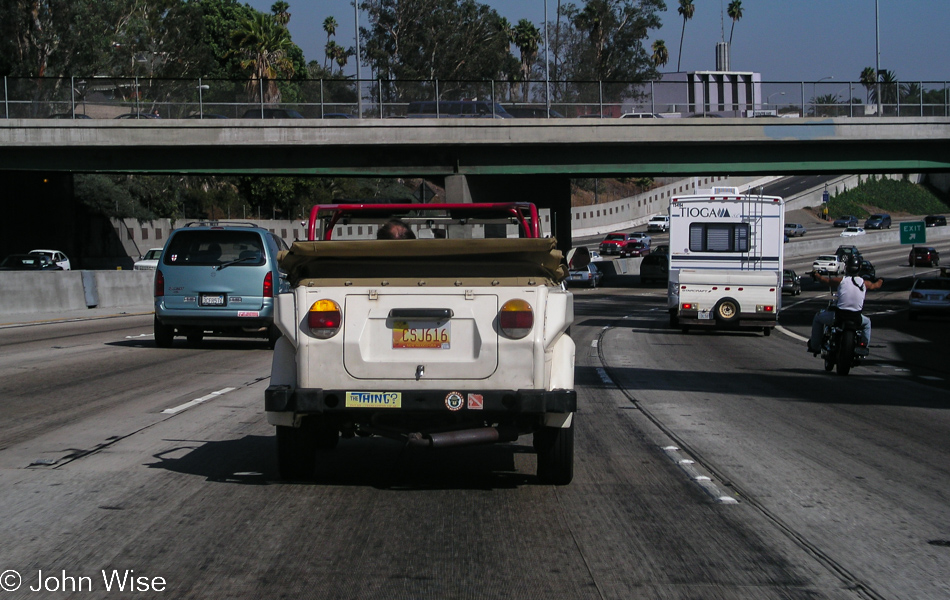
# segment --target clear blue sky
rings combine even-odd
[[[744,16],[735,26],[731,51],[731,70],[760,72],[764,81],[814,81],[831,78],[835,81],[857,81],[862,69],[875,63],[875,0],[742,0]],[[944,81],[950,79],[950,0],[879,0],[881,68],[890,70],[902,81]],[[354,45],[354,8],[350,0],[288,0],[292,16],[289,27],[294,41],[302,48],[307,60],[324,61],[323,47],[327,39],[322,27],[324,19],[332,14],[339,25],[335,38],[338,44],[349,47]],[[732,21],[723,13],[730,0],[694,0],[696,14],[686,25],[681,70],[715,70],[715,44],[724,38],[728,40]],[[678,0],[666,0],[667,7],[660,30],[652,33],[650,40],[664,39],[671,60],[663,70],[675,72],[683,22],[677,12]],[[540,27],[544,20],[544,0],[481,0],[513,22],[525,17]],[[268,13],[274,0],[248,0],[248,5]],[[553,21],[557,0],[547,0],[549,20]],[[360,24],[368,27],[366,15],[360,14]],[[353,59],[345,71],[355,73]]]

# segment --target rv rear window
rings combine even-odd
[[[691,223],[690,227],[689,250],[695,252],[749,252],[749,224],[745,223]]]

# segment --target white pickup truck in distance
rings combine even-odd
[[[567,485],[573,477],[574,356],[576,350],[567,330],[573,320],[573,296],[561,284],[568,272],[554,238],[542,238],[536,209],[530,204],[318,205],[311,214],[310,237],[321,241],[297,242],[279,261],[291,284],[291,292],[277,297],[276,321],[283,334],[274,350],[271,383],[264,395],[267,421],[276,426],[278,467],[282,478],[303,479],[314,477],[319,450],[331,450],[341,439],[375,435],[394,439],[406,446],[433,448],[515,441],[520,435],[533,434],[540,482]],[[416,230],[416,239],[336,241],[330,238],[338,223],[376,225],[396,216]],[[332,460],[332,453],[319,453],[320,461]]]

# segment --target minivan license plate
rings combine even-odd
[[[393,325],[392,344],[393,349],[412,348],[450,349],[451,321],[395,321]]]
[[[199,306],[224,306],[226,303],[224,294],[201,294],[199,297]]]

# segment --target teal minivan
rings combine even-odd
[[[237,337],[264,337],[273,346],[280,334],[274,323],[274,296],[286,289],[286,280],[278,269],[277,254],[289,248],[281,238],[251,223],[211,222],[194,222],[173,231],[161,254],[154,280],[155,311],[154,336],[157,347],[170,347],[176,335],[185,337],[189,344],[196,345],[207,335]]]

